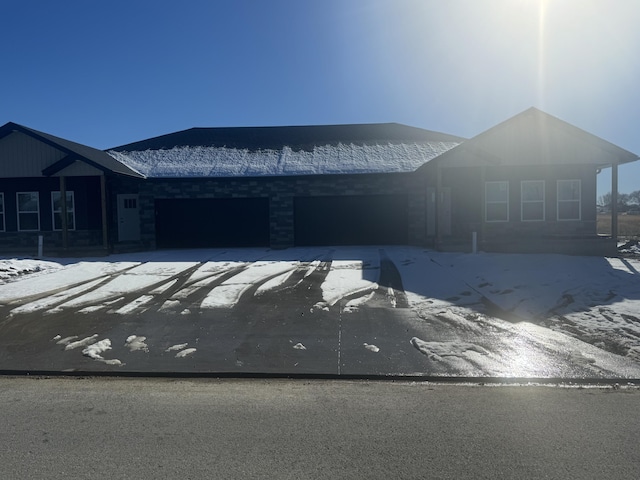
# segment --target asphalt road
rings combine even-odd
[[[60,479],[93,478],[129,479],[272,478],[414,478],[459,479],[531,478],[566,479],[640,479],[640,420],[637,414],[640,404],[640,390],[636,387],[568,388],[549,386],[468,386],[421,383],[342,381],[121,379],[107,378],[61,378],[45,379],[4,377],[0,379],[0,478]]]

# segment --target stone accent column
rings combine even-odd
[[[278,194],[270,196],[270,246],[273,248],[286,248],[294,245],[294,203],[292,195]]]

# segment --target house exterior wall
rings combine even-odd
[[[141,245],[147,248],[156,248],[155,207],[155,199],[224,198],[269,198],[270,246],[274,248],[286,248],[294,245],[294,198],[299,196],[374,195],[407,194],[408,234],[409,244],[422,245],[426,240],[426,229],[425,208],[426,190],[423,175],[404,174],[375,174],[250,178],[186,179],[153,179],[139,180],[115,178],[111,189],[110,204],[115,212],[114,197],[119,193],[139,193],[141,228]],[[116,218],[112,215],[111,220],[114,227]]]
[[[46,144],[36,140],[26,134],[19,132],[15,132],[1,139],[0,140],[0,177],[4,178],[41,177],[43,169],[66,156],[65,153]]]
[[[581,236],[596,235],[596,168],[589,165],[573,166],[493,166],[444,169],[443,184],[452,188],[452,222],[454,226],[453,236],[468,237],[472,231],[477,231],[484,242],[499,241],[518,238],[541,238],[553,236]],[[485,182],[508,182],[508,221],[486,221]],[[578,180],[580,184],[580,218],[575,220],[566,220],[558,219],[558,198],[557,194],[558,182],[563,180]],[[521,194],[523,181],[542,181],[544,186],[544,220],[528,221],[522,217],[522,198]]]
[[[37,248],[38,238],[42,234],[46,247],[62,247],[62,232],[58,230],[54,231],[51,192],[60,190],[59,178],[43,177],[39,178],[0,178],[0,191],[4,198],[4,231],[0,231],[0,249],[9,250],[21,249],[25,250]],[[68,231],[67,241],[69,247],[75,247],[98,246],[102,244],[101,203],[99,177],[71,177],[66,179],[66,191],[74,191],[75,223],[75,229]],[[17,192],[39,192],[39,220],[40,228],[36,231],[18,231]]]

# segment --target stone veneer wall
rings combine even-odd
[[[45,249],[58,249],[62,247],[62,231],[35,231],[33,232],[3,232],[0,235],[0,249],[29,252],[36,252],[38,245],[38,237],[43,236],[43,244]],[[103,245],[102,240],[102,230],[75,230],[73,231],[68,231],[67,242],[67,248],[101,247]]]
[[[408,198],[408,234],[409,244],[422,245],[426,243],[426,220],[425,216],[426,192],[424,176],[416,174],[398,174],[368,174],[285,177],[194,179],[149,179],[136,181],[114,182],[111,191],[113,211],[116,211],[115,198],[118,193],[138,193],[141,216],[141,244],[147,248],[155,248],[155,200],[171,198],[268,198],[270,207],[270,242],[272,248],[286,248],[294,245],[294,198],[300,196],[372,195],[405,194]]]

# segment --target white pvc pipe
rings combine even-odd
[[[43,235],[39,235],[38,238],[38,257],[42,257],[43,255]]]
[[[477,232],[473,231],[475,232],[472,232],[472,253],[475,254],[477,253]]]

